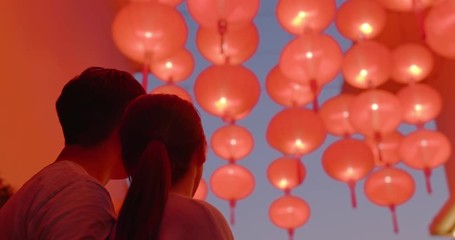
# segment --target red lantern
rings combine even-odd
[[[309,31],[321,32],[330,24],[335,14],[335,0],[279,0],[276,10],[276,14],[279,22],[285,30],[293,34],[299,35]]]
[[[365,193],[368,199],[372,202],[378,205],[388,207],[392,214],[393,225],[395,234],[399,232],[396,211],[396,207],[408,201],[413,195],[415,191],[415,184],[411,175],[405,171],[397,168],[387,167],[389,168],[384,168],[372,174],[366,179],[364,187]]]
[[[183,88],[175,84],[166,84],[157,87],[150,92],[152,94],[171,94],[179,96],[181,98],[190,102],[192,102],[192,99],[188,92]]]
[[[430,6],[434,4],[437,4],[446,0],[375,0],[381,3],[382,5],[390,10],[394,11],[407,12],[421,10]]]
[[[312,101],[315,97],[309,85],[290,80],[290,79],[283,75],[280,69],[276,66],[271,70],[267,76],[266,81],[266,89],[270,97],[277,103],[283,106],[288,107],[293,107],[302,106]]]
[[[398,132],[392,132],[382,136],[381,137],[380,141],[373,136],[368,136],[365,140],[370,147],[374,155],[375,163],[376,166],[384,167],[385,166],[391,166],[401,161],[399,154],[399,149],[403,136]]]
[[[242,63],[249,59],[255,52],[258,46],[259,40],[259,34],[256,27],[252,22],[239,30],[226,32],[226,34],[222,35],[216,30],[205,28],[199,28],[196,37],[196,43],[199,51],[205,59],[215,64],[220,65],[227,63],[233,65],[237,65]]]
[[[449,58],[455,58],[455,45],[453,44],[455,40],[455,22],[453,19],[455,12],[455,1],[447,0],[436,6],[431,9],[427,15],[425,19],[425,25],[426,41],[431,49],[440,55]]]
[[[271,120],[268,126],[266,134],[267,141],[269,145],[285,154],[300,156],[308,153],[319,147],[325,141],[326,131],[322,121],[316,113],[307,109],[297,108],[288,108],[276,114]]]
[[[201,179],[201,180],[195,193],[193,197],[194,199],[205,200],[207,196],[208,192],[207,185],[204,179]]]
[[[421,81],[425,79],[429,75],[433,68],[433,56],[429,49],[422,45],[413,43],[409,43],[400,46],[394,49],[392,53],[392,59],[393,63],[392,72],[392,79],[398,82],[403,83],[411,83]]]
[[[260,87],[259,82],[253,72],[246,68],[239,65],[236,66],[224,65],[218,66],[211,66],[201,72],[195,82],[194,91],[196,99],[201,106],[205,110],[209,113],[222,118],[226,121],[231,121],[248,112],[255,106],[259,98],[260,92]]]
[[[251,172],[247,169],[239,165],[235,164],[228,164],[221,167],[214,171],[211,177],[211,187],[214,194],[218,197],[225,200],[229,201],[230,206],[231,210],[231,224],[235,224],[235,217],[234,212],[235,206],[237,201],[245,198],[253,192],[255,184],[254,177]]]
[[[187,3],[188,11],[195,20],[199,24],[206,28],[217,29],[220,33],[224,34],[225,32],[242,28],[253,20],[259,8],[259,0],[230,0],[228,1],[224,0],[188,0]]]
[[[404,121],[411,124],[416,124],[423,127],[423,124],[434,119],[440,112],[442,107],[442,98],[440,94],[434,88],[429,85],[420,83],[407,86],[401,89],[397,94],[397,96],[401,103],[402,108],[404,113],[403,118]]]
[[[333,97],[323,104],[319,112],[318,111],[319,115],[323,121],[328,132],[335,135],[342,136],[348,136],[356,132],[352,126],[349,120],[349,107],[351,103],[355,98],[355,95],[349,94],[340,94],[340,95]]]
[[[294,232],[296,228],[303,226],[308,220],[310,216],[311,212],[309,206],[304,200],[294,196],[287,195],[279,198],[274,201],[271,205],[269,209],[269,217],[274,224],[279,227],[287,230],[289,235],[289,240],[293,239]]]
[[[241,126],[237,125],[226,125],[216,130],[213,134],[211,138],[211,146],[214,152],[220,157],[225,160],[228,160],[232,162],[239,160],[243,158],[249,154],[253,148],[254,144],[254,139],[252,135],[249,130]]]
[[[369,40],[365,40],[358,43],[348,50],[343,60],[342,67],[343,74],[346,82],[355,87],[364,89],[376,87],[384,83],[389,79],[391,71],[391,54],[389,49],[382,44]]]
[[[168,5],[172,7],[175,7],[182,3],[183,0],[128,0],[131,2],[149,2],[153,1],[158,2],[163,4]]]
[[[272,185],[278,189],[285,191],[286,193],[290,193],[290,190],[300,185],[304,180],[306,175],[306,171],[305,167],[301,161],[296,158],[282,157],[273,161],[269,166],[267,170],[267,176]]]
[[[187,49],[183,49],[169,57],[153,61],[150,68],[154,75],[159,79],[166,82],[180,82],[186,80],[190,76],[194,69],[194,60],[192,54]]]
[[[351,104],[349,109],[350,115],[350,120],[354,128],[364,135],[375,136],[379,143],[380,141],[380,136],[395,131],[401,122],[402,118],[402,109],[398,98],[393,94],[387,91],[374,89],[365,91],[358,95]]]
[[[377,36],[383,30],[386,20],[386,12],[381,5],[374,1],[366,0],[351,0],[345,2],[338,10],[336,18],[336,26],[342,35],[352,40],[371,39]]]
[[[352,206],[354,209],[357,205],[355,191],[355,183],[366,176],[374,167],[374,159],[372,151],[366,143],[362,141],[348,138],[344,138],[330,145],[324,152],[322,160],[322,164],[326,173],[335,180],[347,183],[351,192],[351,200]]]
[[[451,145],[449,140],[442,132],[426,130],[422,129],[412,133],[405,137],[402,142],[399,149],[401,157],[404,163],[413,168],[424,171],[427,189],[428,194],[432,192],[430,179],[431,175],[431,169],[438,167],[447,162],[451,154]]]

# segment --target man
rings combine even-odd
[[[112,69],[93,67],[86,70],[65,85],[56,103],[57,112],[64,133],[65,145],[55,162],[44,168],[34,176],[17,191],[0,210],[0,239],[104,239],[108,237],[116,217],[109,194],[103,186],[112,178],[125,178],[126,174],[122,165],[120,142],[118,134],[118,126],[122,115],[128,103],[145,92],[138,82],[129,73]]]

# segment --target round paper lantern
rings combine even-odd
[[[433,68],[433,56],[429,49],[424,46],[420,44],[411,43],[401,45],[393,50],[392,55],[393,66],[392,69],[392,79],[398,82],[407,84],[424,80],[430,73]]]
[[[436,4],[446,0],[375,0],[379,2],[383,5],[383,6],[390,10],[395,11],[403,12],[418,11],[422,10],[432,5],[432,4]]]
[[[276,10],[276,15],[279,22],[285,30],[293,34],[299,35],[311,31],[320,32],[327,28],[334,17],[336,8],[334,0],[279,0]]]
[[[307,104],[311,102],[316,97],[313,93],[309,85],[294,81],[283,75],[280,69],[276,66],[269,72],[266,78],[266,89],[268,93],[272,100],[281,105],[287,107],[293,107],[302,106]]]
[[[155,88],[149,93],[154,94],[171,94],[179,96],[181,98],[190,102],[192,102],[192,99],[189,93],[183,88],[175,84],[164,84],[166,85],[162,85]]]
[[[332,81],[338,73],[341,66],[342,58],[342,52],[337,42],[331,36],[315,33],[314,33],[301,36],[293,40],[286,45],[280,57],[280,61],[279,66],[283,74],[289,78],[298,82],[304,83],[308,83],[312,80],[316,80],[319,85]]]
[[[380,206],[389,207],[392,214],[393,225],[395,234],[399,232],[396,212],[396,207],[406,202],[414,195],[415,189],[415,184],[411,175],[403,170],[391,167],[384,168],[368,176],[365,182],[364,189],[367,198],[372,202]]]
[[[335,22],[338,29],[343,36],[352,40],[371,39],[377,36],[383,30],[386,20],[386,12],[382,6],[375,1],[365,0],[351,0],[345,2],[339,9],[337,13]]]
[[[306,174],[306,170],[304,164],[297,158],[281,157],[274,160],[268,167],[267,171],[267,175],[268,179],[273,186],[288,193],[293,189],[298,186],[304,181]]]
[[[193,197],[194,199],[205,200],[207,196],[208,192],[207,184],[206,183],[204,179],[201,179],[201,180],[195,193]]]
[[[150,68],[154,75],[159,79],[166,82],[180,82],[186,80],[190,76],[194,69],[194,60],[192,54],[188,50],[184,49],[168,57],[161,59],[153,61]]]
[[[372,90],[368,90],[361,93],[356,97],[349,108],[351,124],[357,131],[365,135],[374,136],[378,137],[394,131],[400,125],[402,118],[402,109],[398,98],[393,94],[383,90],[374,89]]]
[[[135,61],[142,63],[147,62],[147,57],[151,60],[166,57],[183,48],[187,38],[188,30],[184,19],[179,12],[172,7],[155,2],[134,2],[127,5],[118,12],[113,22],[112,29],[113,38],[116,45],[121,52],[129,58]]]
[[[289,239],[292,239],[294,234],[294,230],[299,227],[303,226],[308,220],[310,216],[311,212],[309,206],[304,200],[294,196],[287,195],[279,198],[274,201],[271,205],[269,209],[269,218],[271,219],[272,223],[281,228],[287,230],[289,235]]]
[[[447,162],[451,154],[451,144],[448,138],[443,134],[441,132],[422,129],[414,132],[405,137],[402,142],[399,149],[400,155],[405,164],[413,168],[424,171],[427,189],[428,194],[432,192],[430,179],[431,173],[431,169],[438,167]]]
[[[403,137],[400,133],[395,131],[381,136],[381,139],[377,139],[373,136],[367,136],[365,141],[370,147],[373,153],[375,161],[375,165],[382,167],[387,166],[391,166],[401,161],[399,153],[399,148]]]
[[[389,49],[380,43],[370,40],[364,40],[354,45],[346,54],[343,60],[342,67],[342,71],[346,82],[355,87],[364,89],[367,88],[374,88],[384,83],[389,79],[391,71],[391,54]]]
[[[438,91],[437,91],[432,87],[427,84],[419,83],[415,84],[409,85],[401,89],[397,94],[398,99],[400,100],[403,112],[403,121],[409,123],[423,126],[427,122],[433,120],[440,113],[442,106],[442,98]]]
[[[239,165],[235,164],[228,164],[221,167],[214,171],[212,175],[210,180],[211,184],[212,192],[218,197],[229,202],[231,210],[231,224],[235,224],[235,217],[234,213],[236,202],[249,196],[253,192],[255,184],[254,177],[251,172],[247,169]]]
[[[372,151],[366,143],[362,141],[349,138],[345,138],[331,144],[325,151],[323,155],[322,162],[323,167],[326,173],[335,180],[347,183],[351,192],[351,200],[352,206],[354,209],[357,205],[355,191],[355,183],[366,176],[374,167],[374,159]]]
[[[349,111],[349,107],[351,103],[355,98],[355,95],[349,94],[340,94],[330,99],[323,104],[319,112],[318,111],[319,115],[323,121],[328,132],[335,135],[340,136],[348,136],[355,133],[356,131],[352,126],[349,119],[350,114]]]
[[[455,22],[453,18],[455,11],[455,1],[448,0],[432,8],[427,15],[425,19],[425,25],[426,41],[431,49],[441,56],[449,58],[455,58],[455,45],[453,44],[455,41]]]
[[[194,91],[196,99],[203,109],[209,113],[222,118],[226,121],[232,121],[239,116],[248,112],[255,106],[259,98],[260,92],[260,87],[259,82],[253,72],[242,66],[221,65],[217,66],[211,66],[201,72],[195,82]]]
[[[260,0],[231,0],[227,1],[223,0],[187,0],[187,6],[189,12],[196,22],[206,28],[209,28],[217,30],[223,34],[228,31],[234,30],[242,28],[253,20],[257,13],[259,8]]]
[[[215,154],[221,158],[233,162],[239,160],[243,158],[249,154],[253,148],[254,144],[254,139],[252,135],[249,130],[241,126],[230,124],[222,127],[216,130],[213,134],[211,138],[211,147]]]
[[[323,122],[317,114],[310,110],[301,108],[288,108],[276,114],[271,120],[267,128],[266,137],[268,144],[282,153],[296,156],[300,156],[308,153],[316,149],[325,141],[326,131]]]
[[[216,30],[205,28],[199,28],[196,37],[196,43],[199,51],[204,58],[213,63],[219,65],[227,63],[234,65],[240,64],[251,58],[257,49],[259,42],[259,34],[256,27],[252,22],[239,30],[226,32],[226,34],[222,35]]]

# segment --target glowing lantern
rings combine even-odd
[[[183,88],[175,84],[164,84],[166,85],[159,86],[153,89],[150,93],[153,94],[171,94],[179,96],[181,98],[190,102],[192,102],[192,99],[188,92]]]
[[[426,41],[431,49],[435,51],[439,55],[449,58],[455,58],[455,45],[453,44],[455,40],[455,22],[453,19],[455,12],[455,2],[447,0],[431,9],[425,19],[425,25]]]
[[[411,175],[405,171],[400,169],[389,167],[388,168],[384,168],[368,176],[365,182],[364,188],[367,198],[372,202],[380,206],[389,207],[392,215],[394,233],[398,233],[398,222],[396,212],[396,207],[408,201],[413,195],[415,191],[415,184]]]
[[[411,124],[415,124],[421,126],[425,123],[432,120],[440,113],[442,106],[442,98],[438,91],[429,85],[420,83],[407,86],[401,89],[397,94],[397,96],[401,103],[402,108],[404,113],[403,118],[404,121]]]
[[[220,157],[225,160],[228,160],[232,162],[239,160],[243,158],[249,154],[253,148],[254,143],[254,139],[251,133],[245,128],[241,126],[235,125],[226,125],[216,130],[213,134],[211,138],[211,146],[216,155]]]
[[[335,14],[335,0],[279,0],[278,3],[276,13],[278,20],[282,27],[287,31],[293,34],[299,35],[309,31],[321,32],[330,24]]]
[[[288,108],[276,114],[271,120],[268,126],[266,134],[267,141],[269,145],[285,154],[300,156],[308,153],[314,150],[324,142],[326,134],[323,122],[317,114],[307,109],[295,108]]]
[[[199,28],[196,37],[196,42],[198,49],[202,56],[212,63],[220,65],[227,63],[234,65],[241,64],[250,58],[255,52],[258,46],[259,40],[259,34],[254,24],[251,23],[239,30],[227,32],[223,37],[217,31],[206,28]]]
[[[402,109],[398,98],[393,94],[387,91],[374,89],[375,90],[368,90],[361,93],[356,97],[349,108],[350,116],[350,120],[354,128],[359,132],[365,135],[374,136],[380,143],[380,136],[385,135],[396,130],[402,119]]]
[[[351,0],[345,2],[338,10],[336,18],[336,26],[342,35],[352,40],[369,39],[376,37],[382,30],[386,21],[386,12],[381,5],[374,1],[364,0]]]
[[[330,145],[324,152],[322,160],[322,164],[326,173],[335,180],[347,183],[351,192],[351,200],[352,206],[354,209],[357,205],[355,191],[355,183],[366,176],[374,167],[374,159],[372,151],[366,143],[362,141],[348,138],[344,138]]]
[[[204,179],[201,179],[201,180],[197,189],[193,197],[194,199],[205,200],[207,196],[208,192],[207,184],[206,183]]]
[[[153,61],[150,68],[154,75],[159,79],[166,82],[180,82],[186,80],[190,76],[193,71],[194,67],[194,60],[192,54],[188,50],[184,49],[171,56],[166,58]]]
[[[189,12],[196,22],[206,28],[216,29],[222,34],[232,30],[240,29],[252,21],[256,14],[259,8],[259,0],[188,0],[187,5]]]
[[[355,95],[349,94],[340,94],[330,99],[324,103],[318,113],[323,121],[326,128],[329,133],[340,136],[348,136],[355,133],[356,131],[352,126],[349,120],[349,107],[351,103],[355,98]]]
[[[303,226],[308,220],[310,216],[310,208],[308,204],[304,200],[294,196],[287,195],[279,198],[274,201],[271,205],[269,209],[269,217],[275,225],[288,231],[289,239],[293,239],[294,232],[296,228]]]
[[[279,67],[274,67],[267,76],[266,81],[266,89],[271,98],[277,103],[284,106],[289,107],[302,106],[312,101],[315,97],[309,85],[290,80],[289,78],[283,75]]]
[[[228,164],[221,167],[214,171],[211,177],[211,187],[214,194],[218,197],[225,200],[229,201],[231,212],[231,224],[235,224],[235,217],[234,212],[237,201],[245,198],[253,192],[255,184],[254,177],[251,172],[247,169],[239,165],[235,164]]]
[[[410,134],[404,138],[400,146],[400,155],[404,163],[413,168],[424,171],[427,189],[428,194],[432,192],[430,179],[431,173],[431,169],[435,168],[445,163],[451,155],[451,145],[449,140],[445,135],[437,131],[423,130],[423,129]]]
[[[381,3],[382,5],[390,10],[394,11],[407,12],[414,11],[418,11],[428,7],[434,4],[440,3],[441,2],[446,0],[375,0]]]
[[[222,118],[226,121],[231,121],[248,112],[253,108],[259,99],[260,91],[260,87],[257,77],[248,69],[239,65],[236,66],[224,65],[218,66],[211,66],[201,72],[195,82],[194,89],[196,99],[201,106],[209,113]]]
[[[300,185],[303,181],[306,175],[306,170],[303,164],[300,159],[294,158],[282,157],[273,161],[269,166],[267,170],[267,176],[272,185],[278,189],[285,191],[286,193],[290,193],[290,190]]]
[[[374,155],[375,162],[376,166],[391,166],[401,161],[399,153],[399,149],[403,136],[398,132],[393,132],[382,136],[379,142],[374,136],[369,136],[364,140],[370,147]]]
[[[409,43],[400,46],[394,49],[392,53],[392,59],[393,63],[392,72],[392,79],[398,82],[403,83],[409,83],[421,81],[427,77],[432,70],[433,66],[433,56],[429,49],[422,45],[413,43]]]
[[[346,82],[355,87],[364,89],[376,87],[384,83],[389,79],[391,71],[391,54],[389,49],[382,44],[369,40],[364,40],[353,46],[346,54],[342,64],[342,71]]]

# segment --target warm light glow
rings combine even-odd
[[[421,104],[417,104],[414,106],[414,110],[417,112],[419,112],[423,110],[423,106]]]
[[[385,183],[391,183],[392,182],[392,178],[390,176],[386,176],[384,179]]]
[[[288,181],[287,180],[283,178],[283,179],[280,180],[279,184],[278,184],[280,188],[285,189],[288,185]]]
[[[217,101],[215,103],[216,108],[220,111],[224,111],[224,110],[227,106],[227,99],[224,97],[222,97]]]
[[[230,141],[230,145],[234,146],[237,145],[237,140],[235,139],[231,139]]]
[[[412,64],[409,68],[409,71],[412,75],[417,76],[421,74],[422,73],[422,69],[418,66],[413,64],[413,66]]]
[[[307,52],[306,55],[307,60],[308,59],[312,59],[313,57],[313,53],[311,52]]]
[[[366,69],[362,69],[357,76],[356,79],[357,82],[361,83],[365,82],[366,78],[368,75],[368,71]]]
[[[305,145],[302,141],[301,139],[296,139],[294,144],[297,148],[302,149],[306,146]]]
[[[152,38],[153,36],[154,35],[150,32],[145,32],[144,35],[146,38]]]
[[[301,89],[302,88],[301,84],[297,83],[293,83],[292,86],[293,89],[297,91]]]
[[[379,105],[377,103],[373,103],[372,105],[371,103],[371,108],[373,111],[377,111],[379,109]]]
[[[354,173],[354,169],[352,167],[348,167],[346,171],[346,175],[349,177],[353,177],[352,176]]]
[[[297,15],[296,15],[292,21],[292,25],[297,26],[303,25],[301,24],[303,23],[305,18],[307,17],[307,13],[303,11],[299,11]]]
[[[169,61],[168,60],[165,64],[165,66],[167,69],[171,69],[173,67],[173,63]]]
[[[428,145],[428,141],[426,139],[422,139],[420,142],[420,145],[423,147],[427,147]]]
[[[343,111],[342,116],[345,118],[349,118],[349,112],[347,111]]]
[[[359,28],[359,29],[364,35],[368,35],[372,33],[373,31],[373,30],[372,26],[368,23],[362,23]]]

